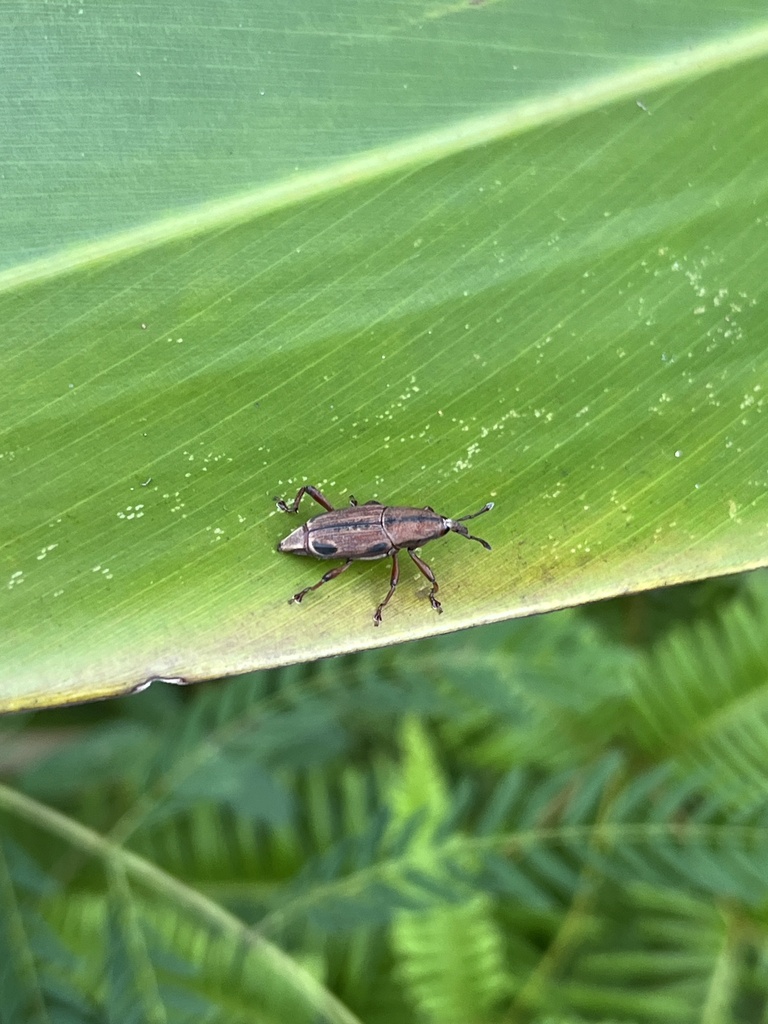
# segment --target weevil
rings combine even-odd
[[[431,585],[429,597],[432,608],[440,614],[442,607],[436,596],[439,588],[433,571],[414,551],[423,545],[452,531],[477,542],[490,551],[491,547],[488,542],[470,534],[463,523],[489,511],[494,507],[491,501],[477,512],[455,519],[442,516],[429,506],[419,507],[386,506],[374,499],[361,505],[350,495],[350,508],[335,509],[316,487],[302,486],[291,504],[280,498],[273,499],[282,512],[297,513],[302,498],[306,493],[327,511],[310,519],[279,542],[277,551],[309,556],[321,559],[344,559],[344,563],[330,570],[316,583],[301,590],[290,599],[290,603],[300,603],[306,595],[339,576],[349,568],[353,561],[393,558],[389,591],[374,613],[374,626],[381,624],[383,610],[392,598],[399,580],[398,552],[404,549]]]

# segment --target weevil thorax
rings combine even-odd
[[[446,527],[446,532],[448,531],[455,532],[468,538],[469,534],[468,528],[462,523],[449,518],[445,518],[444,523]]]
[[[414,549],[429,541],[442,537],[448,532],[447,519],[430,509],[406,507],[388,507],[384,509],[383,526],[394,547],[401,549]]]

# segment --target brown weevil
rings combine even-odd
[[[398,552],[405,549],[417,567],[431,584],[429,599],[436,612],[442,612],[441,604],[437,599],[438,585],[432,570],[413,550],[452,531],[478,542],[489,551],[492,547],[484,540],[469,534],[464,522],[475,518],[494,508],[491,501],[475,513],[454,520],[438,514],[430,506],[418,507],[386,506],[375,500],[361,505],[351,496],[349,508],[335,509],[314,486],[302,486],[291,504],[275,497],[278,508],[283,512],[296,513],[305,492],[328,511],[311,518],[279,542],[277,551],[309,556],[321,559],[344,559],[343,564],[330,570],[316,583],[295,594],[290,603],[300,603],[307,594],[342,574],[355,560],[375,560],[392,557],[392,570],[389,591],[374,613],[374,625],[380,625],[383,610],[393,595],[399,580]]]

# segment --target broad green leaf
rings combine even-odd
[[[378,6],[366,3],[273,10],[242,3],[165,8],[16,5],[16,31],[0,38],[4,152],[0,365],[0,621],[1,709],[38,706],[123,692],[157,677],[193,680],[394,641],[658,585],[744,569],[768,562],[765,434],[767,227],[768,24],[758,3],[713,6],[559,3],[537,11],[499,2]],[[328,564],[277,554],[275,542],[319,507],[290,518],[277,513],[272,496],[292,497],[303,482],[315,483],[338,506],[348,498],[431,505],[452,517],[497,504],[476,526],[494,552],[452,536],[423,550],[440,583],[441,618],[428,606],[426,581],[403,555],[400,587],[377,631],[371,613],[388,589],[388,564],[359,565],[296,607],[289,595],[317,580]]]

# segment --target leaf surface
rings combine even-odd
[[[1,208],[7,236],[0,279],[0,665],[0,710],[40,706],[124,692],[159,676],[189,681],[381,644],[645,588],[763,565],[768,561],[765,428],[768,165],[767,24],[757,3],[702,9],[686,3],[656,11],[628,2],[606,12],[586,2],[530,10],[489,1],[484,4],[310,6],[300,12],[192,3],[177,13],[130,4],[104,11],[20,4],[18,34],[0,41],[7,82],[0,104],[9,161]],[[277,554],[276,542],[318,507],[289,518],[276,512],[272,496],[290,498],[308,481],[340,507],[350,494],[462,516],[493,499],[496,509],[474,525],[493,553],[451,535],[423,551],[439,580],[445,614],[438,618],[426,601],[427,583],[403,554],[400,587],[377,631],[371,615],[389,585],[385,565],[359,565],[296,608],[287,598],[319,578],[328,564]]]

